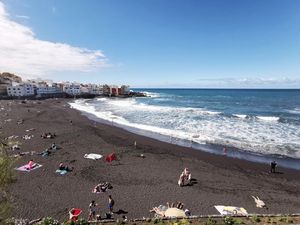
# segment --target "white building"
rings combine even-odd
[[[82,93],[86,93],[94,95],[102,95],[103,93],[103,87],[102,85],[90,84],[85,84],[87,85],[82,85],[81,88]]]
[[[72,83],[64,83],[63,86],[63,92],[64,92],[70,95],[80,95],[81,93],[81,91],[80,84]]]
[[[13,81],[12,85],[7,86],[7,92],[8,96],[31,96],[35,94],[34,91],[34,86],[32,84],[28,83],[14,83]]]
[[[36,91],[37,95],[50,95],[62,93],[62,89],[59,87],[55,85],[39,85],[36,87]]]

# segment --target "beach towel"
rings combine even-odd
[[[168,208],[165,212],[165,216],[168,217],[186,217],[185,212],[183,210],[176,208]]]
[[[25,172],[29,172],[38,168],[42,167],[42,165],[40,164],[36,164],[32,169],[28,169],[27,170],[28,166],[27,164],[20,167],[14,169],[16,170]]]
[[[116,154],[114,153],[110,153],[112,154],[107,155],[105,159],[107,162],[112,162],[112,161],[117,159]]]
[[[63,175],[67,173],[67,171],[65,170],[58,170],[60,169],[56,170],[56,173],[60,173],[58,174]]]
[[[77,208],[72,208],[69,212],[69,216],[70,220],[75,221],[79,220],[78,219],[78,216],[81,214],[82,210]]]
[[[222,215],[248,215],[247,211],[244,208],[240,207],[230,206],[216,205],[218,206],[214,206],[220,213]]]
[[[84,158],[89,159],[97,160],[102,158],[103,156],[99,154],[89,153],[91,154],[86,154],[85,153]]]

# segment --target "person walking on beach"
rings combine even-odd
[[[270,171],[271,173],[275,173],[275,169],[277,164],[276,161],[272,161],[270,165]]]
[[[93,199],[92,201],[89,205],[89,216],[88,221],[95,220],[96,218],[96,207],[97,205]]]
[[[225,146],[223,149],[223,154],[226,155],[227,153],[227,148]]]
[[[112,195],[107,196],[109,197],[108,202],[108,206],[111,214],[113,214],[114,201],[112,197],[110,196]]]

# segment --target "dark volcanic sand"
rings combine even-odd
[[[0,109],[3,105],[5,109],[0,111],[0,137],[7,137],[13,135],[20,135],[17,141],[21,142],[21,151],[35,151],[39,152],[50,146],[53,141],[63,148],[48,157],[24,155],[16,162],[16,166],[20,166],[28,162],[31,158],[44,166],[29,173],[16,171],[16,181],[10,188],[13,198],[15,210],[15,217],[33,219],[46,216],[51,216],[60,220],[66,219],[68,210],[73,207],[78,207],[84,210],[83,215],[86,219],[90,201],[95,200],[99,207],[99,212],[102,216],[107,210],[108,194],[111,194],[115,201],[114,212],[120,209],[128,212],[128,218],[150,217],[149,209],[155,206],[169,202],[181,201],[194,215],[207,214],[218,214],[213,205],[229,205],[245,207],[249,213],[295,213],[300,211],[300,172],[278,167],[281,173],[269,174],[269,166],[207,153],[162,142],[130,133],[122,129],[94,122],[90,120],[74,109],[70,109],[65,99],[54,100],[29,101],[25,104],[14,100],[10,106],[8,101],[0,101]],[[112,152],[116,152],[120,162],[107,163],[102,160],[95,161],[82,158],[85,153],[97,153],[106,155]],[[185,167],[189,167],[193,177],[199,182],[193,186],[179,187],[177,181],[181,172]],[[96,183],[107,181],[112,184],[113,189],[103,194],[95,194],[91,192]],[[63,176],[54,173],[61,161],[74,167],[74,171]],[[257,195],[268,205],[269,209],[258,209],[250,195]],[[56,139],[43,139],[39,136],[44,132],[56,132]],[[27,140],[19,138],[26,134],[33,134],[34,138]],[[23,124],[17,126],[17,119],[25,119]],[[35,131],[25,132],[25,129],[35,128]],[[134,141],[137,141],[137,149],[134,148]],[[146,158],[138,157],[142,152]],[[114,219],[122,216],[114,214]],[[10,122],[3,121],[10,118]],[[69,124],[72,119],[73,125]]]

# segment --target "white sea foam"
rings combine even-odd
[[[146,92],[148,91],[142,93],[147,94],[145,95],[153,98],[159,98],[160,96],[160,94],[159,93],[151,92]]]
[[[98,98],[95,100],[100,101],[107,101],[109,99],[102,97],[104,98]]]
[[[296,108],[292,110],[288,110],[286,111],[292,114],[300,114],[300,108]]]
[[[300,149],[300,129],[295,125],[277,122],[279,117],[256,116],[257,119],[243,119],[249,116],[238,114],[234,114],[235,117],[228,117],[217,114],[211,114],[211,111],[201,108],[197,108],[162,106],[149,105],[145,103],[141,103],[135,99],[109,99],[100,103],[96,101],[87,106],[82,100],[78,100],[70,105],[79,110],[90,113],[102,119],[122,126],[134,128],[143,131],[143,135],[147,133],[160,135],[169,136],[171,142],[176,143],[183,139],[189,142],[215,144],[229,146],[260,153],[267,154],[277,154],[300,158],[300,151],[290,151],[290,149]],[[242,119],[237,121],[236,117]]]
[[[247,118],[247,115],[239,114],[233,114],[233,116],[243,119]]]
[[[145,111],[150,112],[148,111],[171,113],[175,111],[176,112],[183,112],[181,113],[190,112],[194,112],[197,114],[218,115],[222,113],[220,112],[212,111],[201,108],[181,107],[160,106],[154,105],[150,105],[143,103],[139,103],[134,99],[128,98],[130,99],[115,99],[108,102],[108,104],[118,107],[118,109],[123,108],[130,111],[138,110]]]
[[[268,116],[257,116],[255,117],[261,120],[268,121],[277,121],[281,118],[280,117]]]

